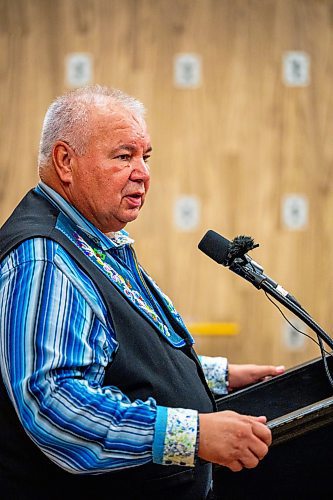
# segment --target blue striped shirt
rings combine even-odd
[[[140,465],[148,462],[193,465],[197,430],[197,411],[159,407],[154,399],[131,401],[116,387],[102,387],[106,366],[111,362],[118,347],[116,336],[104,303],[94,284],[82,271],[59,244],[47,239],[35,238],[26,241],[9,254],[1,263],[0,292],[0,359],[4,381],[22,424],[30,437],[52,461],[72,473],[97,473]],[[136,284],[147,305],[147,311],[154,310],[161,319],[170,341],[176,345],[182,341],[172,329],[158,304],[152,301],[141,281],[137,263],[131,247],[132,241],[124,230],[109,239],[50,188],[41,183],[36,189],[60,209],[59,228],[65,232],[70,227],[75,227],[95,245],[94,251],[104,256],[111,252],[114,264],[118,264],[120,273]],[[201,358],[211,388],[220,394],[226,392],[226,362],[224,358]]]

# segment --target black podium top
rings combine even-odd
[[[318,358],[288,370],[283,374],[271,379],[237,391],[217,400],[218,411],[230,410],[249,415],[266,415],[272,432],[273,440],[272,445],[267,455],[255,469],[248,469],[235,473],[224,467],[216,467],[214,475],[215,493],[218,500],[260,500],[291,499],[299,500],[314,498],[322,500],[333,498],[333,489],[330,485],[330,477],[333,466],[333,389],[328,380],[322,359]],[[328,367],[333,371],[333,357],[327,356]]]

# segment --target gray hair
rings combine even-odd
[[[49,107],[46,113],[43,124],[39,148],[38,161],[39,173],[46,166],[50,164],[53,145],[58,140],[62,140],[68,142],[78,155],[84,154],[86,146],[91,130],[88,124],[89,114],[92,108],[104,108],[106,104],[114,103],[116,105],[120,105],[142,118],[145,113],[145,109],[142,103],[136,99],[128,95],[120,90],[98,85],[92,85],[70,91],[54,100]]]

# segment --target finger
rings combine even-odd
[[[267,423],[267,417],[265,416],[259,416],[258,418],[257,416],[257,421],[262,423],[265,424]]]
[[[262,441],[268,446],[270,446],[272,441],[272,435],[270,429],[264,424],[259,421],[252,423],[252,430],[254,435]]]
[[[257,438],[253,438],[255,439],[250,443],[249,448],[251,452],[258,460],[258,461],[263,459],[266,455],[267,454],[269,449],[267,445],[262,441]]]
[[[265,416],[261,416],[243,415],[238,415],[243,418],[243,421],[249,423],[251,426],[255,424],[259,424],[262,425],[267,428],[266,424],[267,422],[267,417]]]
[[[235,461],[230,462],[227,466],[230,470],[234,472],[238,472],[242,470],[243,468],[243,466],[240,461],[236,460],[233,460]]]
[[[266,424],[267,422],[267,417],[265,416],[260,416],[256,417],[248,415],[244,415],[244,419],[245,417],[251,424],[253,423],[257,423]]]
[[[249,449],[243,451],[240,458],[239,457],[238,461],[244,468],[253,468],[257,466],[259,462],[260,458],[249,448]]]
[[[260,367],[258,374],[263,378],[271,376],[276,376],[276,375],[284,373],[285,369],[285,368],[283,365],[279,366],[268,365],[264,366],[260,366],[259,369]]]

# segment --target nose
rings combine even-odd
[[[150,173],[148,165],[144,160],[143,158],[139,158],[141,159],[136,159],[133,163],[133,169],[130,178],[134,181],[141,181],[145,182],[149,180],[150,178]]]

